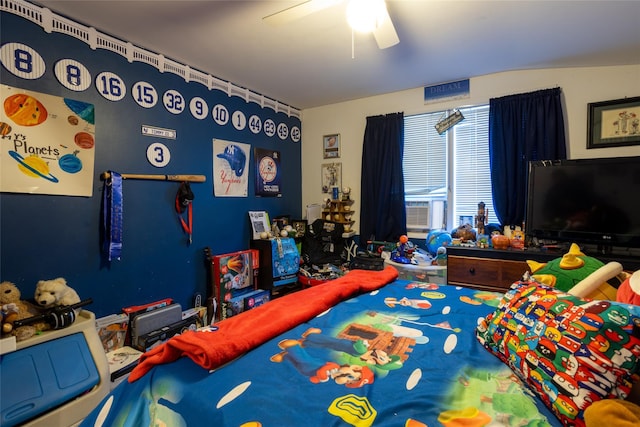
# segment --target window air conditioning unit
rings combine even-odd
[[[427,231],[430,227],[429,206],[429,202],[417,201],[413,202],[406,202],[407,230],[410,231]]]
[[[407,220],[407,231],[420,232],[425,232],[431,229],[441,229],[445,223],[445,214],[446,202],[443,200],[432,200],[430,201],[407,201],[405,205]]]

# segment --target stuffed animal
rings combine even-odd
[[[21,299],[21,292],[14,283],[7,281],[0,283],[0,303],[5,313],[2,326],[2,333],[14,335],[17,341],[22,341],[35,335],[36,333],[50,329],[50,326],[44,322],[37,322],[33,324],[18,327],[14,329],[14,322],[42,314],[38,307],[28,302]]]
[[[629,276],[619,287],[616,300],[620,302],[636,305],[640,305],[640,269]]]
[[[464,224],[453,230],[452,229],[451,236],[454,238],[460,238],[463,242],[472,241],[476,241],[476,233],[470,224]]]
[[[573,287],[579,282],[604,265],[601,261],[591,257],[587,257],[580,249],[578,245],[574,243],[570,247],[569,251],[561,257],[552,260],[546,263],[539,263],[528,259],[527,262],[531,271],[533,278],[540,282],[566,292]]]
[[[597,271],[587,282],[582,283],[580,288],[571,293],[577,296],[600,299],[615,300],[617,289],[606,283],[622,272],[622,266],[618,263],[610,263],[606,265],[601,261],[582,253],[578,245],[574,243],[570,247],[569,251],[560,258],[557,258],[546,263],[539,263],[531,260],[527,260],[533,278],[540,282],[556,288],[567,293],[578,284]]]
[[[619,285],[627,278],[627,273],[624,272],[621,264],[617,262],[609,262],[579,282],[572,288],[567,293],[583,298],[615,301],[617,296]]]
[[[16,320],[18,320],[18,306],[14,303],[6,303],[8,304],[3,304],[0,308],[1,333],[6,334],[10,333],[13,329],[13,325]]]
[[[75,290],[69,286],[64,278],[61,277],[49,280],[40,280],[37,284],[35,292],[35,300],[37,304],[43,308],[47,309],[59,306],[67,306],[75,304],[81,301]]]

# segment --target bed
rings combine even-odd
[[[569,297],[534,282],[517,282],[506,295],[454,286],[399,280],[393,266],[377,272],[354,270],[339,279],[285,296],[216,324],[211,330],[185,333],[146,353],[128,380],[108,395],[83,422],[83,426],[329,426],[540,426],[584,425],[582,418],[587,405],[601,399],[624,398],[629,393],[640,354],[640,340],[633,328],[639,324],[640,307],[598,304]],[[608,351],[596,352],[595,347],[608,345]],[[561,386],[569,382],[580,391]]]

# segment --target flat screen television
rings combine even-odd
[[[640,157],[620,157],[614,158],[583,159],[550,161],[534,161],[529,164],[527,204],[525,223],[525,231],[530,238],[534,238],[553,241],[592,244],[597,246],[598,251],[609,252],[613,248],[640,248]]]

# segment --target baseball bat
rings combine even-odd
[[[121,174],[122,179],[128,179],[151,180],[172,181],[185,182],[205,182],[207,178],[203,175],[192,175],[188,174],[174,175],[164,175],[142,174]],[[108,180],[111,176],[111,172],[104,172],[100,175],[102,180]]]

